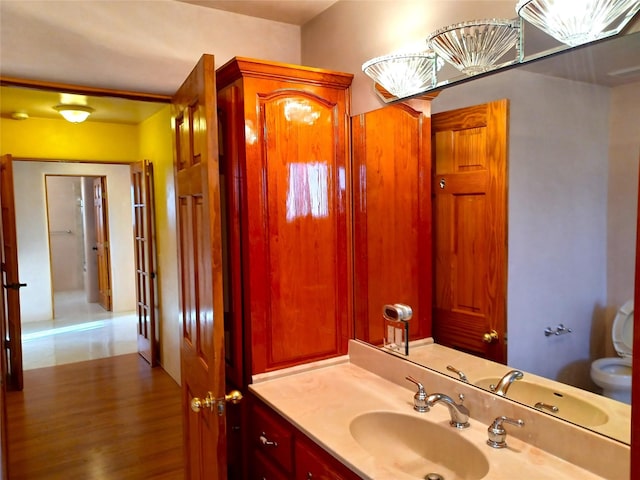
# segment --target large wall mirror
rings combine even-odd
[[[630,444],[630,405],[603,397],[591,378],[591,363],[596,359],[616,356],[611,337],[612,324],[618,309],[633,297],[637,206],[638,165],[640,156],[640,33],[633,33],[553,54],[553,55],[446,87],[431,103],[432,114],[502,99],[509,100],[507,299],[507,365],[493,364],[461,352],[440,356],[440,350],[432,349],[420,356],[417,348],[406,357],[457,379],[459,375],[446,368],[450,364],[464,372],[468,382],[487,388],[486,377],[498,377],[512,368],[524,371],[523,383],[546,386],[557,396],[575,397],[571,412],[549,413],[625,443]],[[548,326],[555,332],[563,324],[571,333],[544,335]],[[380,298],[380,321],[383,306],[398,299]],[[384,275],[384,269],[369,273]],[[356,318],[356,332],[362,331]],[[361,300],[356,296],[356,309]]]

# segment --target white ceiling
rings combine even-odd
[[[239,0],[223,1],[209,0],[177,0],[177,1],[214,9],[296,25],[302,25],[338,1],[339,0]],[[27,88],[0,87],[0,115],[4,118],[11,118],[12,112],[26,112],[30,117],[49,118],[60,118],[60,115],[52,107],[61,103],[59,92],[46,91]],[[149,117],[162,108],[163,104],[157,103],[136,101],[110,97],[89,96],[83,101],[95,109],[88,121],[94,121],[131,124],[136,124]],[[80,48],[74,44],[68,44],[64,47],[69,51],[68,57],[76,57],[74,48]]]
[[[290,0],[286,1],[278,0],[230,0],[226,1],[208,0],[177,0],[183,2],[220,10],[287,23],[298,25],[303,25],[317,15],[338,1],[339,0]]]
[[[553,66],[553,71],[549,71],[548,62],[529,65],[531,70],[546,74],[553,74],[582,81],[589,81],[611,85],[619,84],[625,81],[638,81],[640,62],[637,55],[640,51],[639,35],[635,34],[633,41],[624,48],[618,48],[613,52],[604,50],[596,56],[593,52],[581,62],[566,56],[558,57]],[[179,2],[192,4],[296,25],[302,25],[334,4],[337,0],[232,0],[228,1],[206,0],[176,0]],[[60,93],[8,87],[0,87],[0,115],[6,118],[10,117],[12,112],[23,111],[34,117],[59,118],[53,107],[60,103]],[[90,117],[90,121],[97,121],[136,124],[150,116],[163,106],[159,104],[105,97],[88,97],[86,102],[96,110]],[[597,72],[603,71],[607,72],[637,68],[635,75],[612,77],[607,75],[596,77]],[[580,72],[576,70],[575,65],[597,66],[606,68],[586,68]],[[586,52],[576,51],[575,56],[585,56]],[[67,48],[72,48],[70,44],[65,44]],[[636,32],[640,27],[631,29]],[[636,25],[640,23],[638,18]]]

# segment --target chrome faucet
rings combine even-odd
[[[469,409],[463,405],[464,395],[460,394],[459,397],[461,401],[460,404],[456,404],[449,396],[439,393],[430,394],[426,399],[426,403],[430,408],[437,403],[444,403],[448,408],[451,416],[450,425],[460,429],[469,427]]]
[[[457,374],[460,380],[465,382],[468,383],[468,379],[464,373],[460,370],[451,365],[447,365],[447,370],[451,371]]]
[[[503,423],[508,423],[512,425],[520,427],[524,426],[524,421],[520,419],[514,419],[504,416],[500,416],[493,421],[492,425],[488,427],[488,437],[487,444],[494,448],[504,448],[507,446],[506,439],[507,433],[503,426]]]
[[[427,397],[424,387],[421,383],[411,376],[404,377],[409,381],[413,383],[418,387],[418,391],[414,394],[414,410],[422,413],[430,411],[426,401]]]
[[[498,395],[502,396],[506,396],[507,391],[512,383],[517,380],[521,380],[524,375],[521,371],[517,370],[511,370],[504,375],[498,383],[497,385],[490,385],[490,390]]]

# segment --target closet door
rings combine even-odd
[[[262,372],[346,353],[351,318],[350,277],[351,254],[349,225],[350,197],[347,161],[345,91],[327,89],[317,91],[305,86],[280,89],[271,82],[263,82],[264,89],[257,91],[256,148],[248,151],[245,176],[249,242],[252,348],[254,373]]]

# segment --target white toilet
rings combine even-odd
[[[610,398],[630,404],[631,400],[633,337],[633,320],[634,304],[633,300],[629,300],[620,308],[612,325],[612,337],[614,348],[620,357],[611,357],[595,360],[591,366],[591,377],[594,382],[603,389],[603,395]]]

